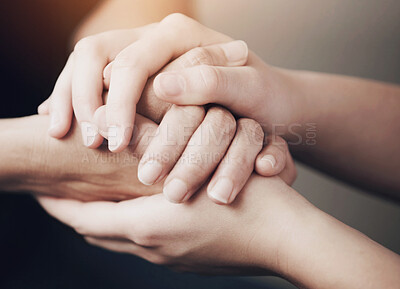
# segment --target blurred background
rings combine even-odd
[[[196,18],[207,26],[247,42],[250,48],[270,64],[287,68],[302,69],[357,76],[391,82],[400,83],[400,2],[396,0],[336,0],[332,1],[310,0],[196,0],[195,4],[197,11]],[[213,285],[204,279],[169,274],[164,270],[133,258],[105,252],[86,245],[67,228],[52,220],[31,200],[25,197],[8,197],[0,194],[0,217],[2,233],[0,239],[0,277],[0,288],[125,288],[126,284],[146,284],[146,288],[161,288],[150,282],[155,277],[163,281],[166,288],[190,288],[235,288],[242,280],[213,279]],[[35,1],[17,0],[1,0],[0,5],[0,80],[2,104],[0,108],[1,117],[16,117],[35,113],[36,106],[50,94],[53,84],[67,57],[69,40],[77,23],[100,1],[94,0],[39,0]],[[385,200],[379,199],[299,164],[299,175],[295,188],[318,207],[394,251],[400,254],[400,206]],[[295,288],[288,283],[273,277],[243,278],[245,282],[252,282],[255,288]],[[38,259],[44,262],[38,267]]]
[[[310,0],[297,1],[293,0],[197,0],[198,17],[204,24],[238,39],[246,40],[250,48],[270,64],[291,69],[301,69],[349,75],[375,79],[389,82],[400,83],[400,0],[336,0],[332,1]],[[359,230],[381,244],[400,254],[400,206],[370,195],[366,193],[299,164],[299,176],[294,187],[315,205],[345,223]],[[296,288],[288,283],[272,277],[267,277],[259,280],[280,288]]]

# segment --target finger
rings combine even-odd
[[[282,172],[286,165],[287,161],[287,157],[289,150],[286,141],[280,137],[276,135],[269,135],[266,139],[267,144],[262,150],[257,157],[255,169],[257,173],[263,176],[273,176],[277,175]]]
[[[228,39],[204,27],[195,21],[185,16],[176,14],[167,17],[162,21],[154,31],[131,45],[119,53],[112,66],[112,69],[106,115],[107,115],[107,125],[109,128],[109,135],[113,135],[111,141],[109,136],[109,150],[116,152],[123,150],[129,142],[132,136],[132,129],[137,105],[148,78],[159,70],[171,60],[195,47],[212,44],[214,42],[221,42],[221,38]]]
[[[167,199],[173,202],[178,203],[187,201],[201,186],[215,169],[223,157],[233,138],[236,130],[236,122],[232,115],[225,109],[218,107],[213,107],[208,112],[203,122],[195,132],[191,138],[182,156],[178,161],[166,179],[164,185],[163,192]]]
[[[96,109],[102,105],[102,95],[103,89],[102,76],[102,72],[107,62],[107,55],[100,49],[99,44],[94,41],[95,37],[90,38],[86,38],[78,42],[74,50],[75,57],[74,66],[74,72],[72,80],[72,98],[75,115],[81,128],[83,143],[86,147],[95,148],[103,141],[101,135],[97,133],[97,127],[93,125],[93,116]]]
[[[104,68],[103,73],[103,85],[105,90],[108,90],[110,85],[110,80],[111,76],[112,68],[114,61],[112,61]]]
[[[244,59],[242,63],[230,62],[226,56],[226,53],[222,48],[210,46],[198,47],[193,49],[169,63],[161,70],[161,72],[179,70],[197,65],[214,65],[229,66],[233,64],[243,64],[246,60]],[[147,82],[142,94],[142,96],[137,107],[138,111],[147,111],[150,106],[159,107],[159,111],[151,111],[154,120],[160,123],[162,118],[171,105],[160,99],[155,96],[153,83],[156,76],[152,76]],[[110,71],[113,63],[110,63],[105,69],[103,74],[105,87],[108,87]],[[238,40],[235,44],[237,48],[241,49],[245,44],[242,45]],[[246,55],[247,49],[243,49],[242,53]]]
[[[138,159],[143,157],[143,155],[150,145],[157,134],[158,126],[154,122],[149,119],[138,114],[136,117],[136,123],[134,129],[134,137],[130,144],[128,148],[130,153],[135,155]],[[108,138],[107,133],[107,127],[105,121],[106,107],[103,105],[96,110],[94,117],[94,122],[98,128],[99,133],[105,138]]]
[[[89,244],[109,250],[115,252],[122,253],[126,253],[133,254],[139,256],[143,255],[146,250],[145,248],[139,246],[128,240],[117,240],[106,238],[89,237],[85,237],[85,239]]]
[[[75,229],[79,234],[102,237],[108,237],[110,236],[124,238],[126,220],[122,216],[118,203],[110,202],[87,202],[87,203],[75,200],[53,198],[47,197],[38,197],[38,201],[49,214],[65,224]]]
[[[288,149],[286,159],[286,163],[285,167],[281,173],[280,172],[279,176],[287,185],[292,186],[297,177],[297,170],[294,161]]]
[[[211,45],[203,47],[197,47],[190,50],[178,58],[173,62],[176,69],[181,69],[200,65],[221,66],[238,66],[245,65],[247,61],[249,51],[246,42],[239,40],[223,43]]]
[[[71,95],[71,81],[73,70],[73,55],[71,54],[67,62],[56,83],[53,91],[50,97],[49,110],[50,116],[50,127],[48,131],[49,135],[56,138],[60,138],[64,137],[69,130],[71,126],[72,116],[73,113]]]
[[[74,110],[77,120],[81,126],[84,144],[88,147],[95,148],[101,143],[102,137],[98,133],[94,138],[91,134],[88,138],[87,133],[98,130],[92,123],[93,116],[96,109],[103,104],[102,100],[103,84],[103,70],[110,60],[114,59],[118,52],[127,46],[136,39],[141,32],[140,28],[131,30],[119,30],[101,33],[97,35],[88,37],[81,40],[76,44],[74,51],[74,72],[72,80],[72,97]]]
[[[151,243],[146,240],[147,231],[151,230],[158,229],[159,223],[151,218],[157,211],[162,212],[163,208],[169,210],[168,203],[163,196],[159,194],[149,197],[141,197],[136,199],[124,201],[118,203],[101,201],[93,202],[83,202],[75,200],[63,199],[47,197],[37,197],[38,201],[41,205],[49,214],[63,223],[73,228],[81,235],[99,238],[110,238],[126,240],[130,240],[138,245],[142,246],[151,247]],[[150,223],[155,228],[149,228]]]
[[[39,115],[48,115],[49,113],[49,107],[50,101],[50,97],[48,98],[43,102],[39,105],[37,110]]]
[[[130,241],[123,241],[106,239],[102,238],[86,237],[85,240],[90,244],[96,246],[115,252],[132,254],[153,263],[161,265],[167,265],[167,259],[160,254],[155,250],[151,248],[140,246]]]
[[[154,81],[154,90],[158,98],[171,103],[182,105],[202,105],[210,103],[217,103],[227,107],[238,113],[244,112],[243,96],[246,95],[246,102],[251,102],[252,94],[248,91],[254,91],[254,81],[253,70],[249,67],[221,67],[204,65],[192,67],[180,71],[166,72],[159,74]],[[179,91],[176,87],[180,87]]]
[[[237,195],[243,188],[253,171],[256,158],[262,147],[264,135],[262,128],[257,122],[251,119],[240,119],[238,122],[236,134],[234,139],[221,163],[220,163],[209,184],[207,190],[209,197],[217,203],[220,204],[228,204],[234,201]]]
[[[211,73],[216,72],[212,67],[208,73],[205,69],[200,70],[196,69],[196,76],[191,75],[193,70],[184,70],[181,72],[167,72],[157,75],[153,84],[155,95],[166,101],[182,101],[184,105],[191,101],[200,101],[198,100],[192,100],[194,93],[200,97],[203,104],[209,103],[204,99],[203,94],[208,90],[207,94],[210,98],[216,91],[208,91],[214,86]],[[183,68],[187,68],[206,65],[207,67],[222,66],[238,66],[243,65],[247,62],[248,52],[247,44],[243,41],[234,41],[226,43],[213,45],[205,47],[198,47],[191,50],[183,55],[173,62],[174,68],[179,71]],[[221,88],[220,84],[215,84],[215,87]],[[183,97],[182,93],[185,93],[185,97]],[[186,81],[187,77],[190,81]]]
[[[203,120],[205,113],[204,108],[197,106],[173,106],[165,115],[158,129],[158,133],[151,142],[141,160],[138,167],[138,178],[144,185],[151,185],[160,181],[169,173],[184,150],[189,140],[189,138],[195,131]]]

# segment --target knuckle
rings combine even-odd
[[[143,226],[137,226],[139,227],[135,228],[134,232],[128,232],[128,235],[131,240],[136,244],[140,246],[148,247],[152,245],[154,241],[154,237],[151,231]]]
[[[270,137],[269,135],[270,142],[271,140],[272,145],[278,148],[284,153],[285,153],[289,150],[287,142],[281,137],[277,135],[271,135]]]
[[[246,118],[242,118],[238,120],[238,132],[240,133],[244,133],[249,139],[251,143],[253,143],[257,144],[261,146],[263,142],[264,138],[264,132],[260,124],[256,121],[252,119]]]
[[[226,89],[227,83],[226,79],[223,73],[217,68],[213,66],[203,65],[202,64],[199,68],[201,79],[205,88],[207,93],[211,94],[216,92],[217,91],[222,94],[223,94]]]
[[[97,50],[97,43],[95,39],[95,36],[90,36],[83,38],[76,43],[74,47],[74,51],[75,53],[79,53],[92,52]]]
[[[224,131],[226,131],[229,135],[233,135],[236,131],[236,121],[232,114],[227,110],[221,107],[213,107],[209,109],[209,110],[206,117],[212,126]]]
[[[203,120],[205,115],[205,111],[204,107],[200,106],[181,106],[173,105],[170,110],[180,112],[184,115],[184,118],[188,120],[192,123],[199,123]]]
[[[205,152],[184,152],[180,161],[182,167],[180,172],[179,177],[186,180],[188,192],[191,194],[198,190],[201,185],[209,176],[212,170],[211,167],[217,161],[219,162],[222,158],[224,154],[221,152],[212,152],[209,151]],[[193,176],[198,176],[195,178],[191,177]]]
[[[234,153],[230,153],[227,157],[227,163],[230,167],[236,171],[246,171],[249,167],[250,162],[253,170],[255,159],[249,159],[249,155],[248,154],[244,154],[243,151],[235,151]]]
[[[192,19],[187,16],[181,13],[172,13],[167,16],[162,20],[161,20],[160,24],[169,26],[171,25],[175,26],[176,25],[183,25],[188,23],[188,22]]]
[[[187,64],[186,66],[190,66],[207,65],[211,66],[214,65],[213,59],[211,54],[210,54],[209,50],[203,47],[197,47],[193,49],[186,53],[184,59]]]
[[[132,57],[130,53],[126,51],[121,51],[116,57],[113,64],[113,71],[116,70],[122,70],[120,69],[127,70],[133,70],[137,68],[140,65],[139,60],[138,58],[134,57]]]

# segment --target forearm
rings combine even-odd
[[[109,30],[139,27],[150,23],[157,22],[169,14],[176,12],[184,13],[189,16],[193,16],[193,0],[104,0],[81,24],[77,29],[73,39],[74,43],[84,37]]]
[[[30,183],[32,184],[35,182],[33,176],[33,171],[40,170],[39,166],[38,157],[35,153],[33,142],[35,142],[36,136],[46,131],[45,126],[34,126],[38,119],[31,117],[23,117],[25,118],[9,119],[0,120],[0,137],[3,141],[1,150],[0,151],[0,159],[2,160],[0,164],[0,188],[2,191],[15,192],[26,190]]]
[[[316,209],[310,214],[304,214],[296,227],[291,233],[292,238],[287,241],[286,251],[288,255],[287,262],[282,262],[281,274],[286,278],[304,288],[389,288],[398,288],[400,281],[400,257],[396,254],[378,244],[359,232],[349,227],[330,216]]]
[[[118,154],[114,154],[100,148],[96,150],[86,148],[81,143],[82,137],[74,121],[71,131],[62,140],[54,139],[48,135],[49,117],[45,116],[34,115],[22,118],[0,120],[0,136],[3,141],[3,145],[0,155],[2,161],[0,165],[0,191],[17,192],[27,192],[88,201],[99,200],[118,200],[129,199],[140,196],[160,193],[162,184],[147,186],[142,185],[137,178],[137,167],[138,159],[147,147],[147,140],[157,127],[155,124],[143,118],[137,118],[138,132],[136,136],[136,142],[126,150]]]
[[[354,183],[364,188],[382,193],[400,199],[400,155],[398,151],[400,140],[400,87],[388,84],[354,78],[307,72],[295,72],[283,71],[287,78],[289,93],[301,102],[298,107],[302,115],[293,122],[301,125],[300,133],[302,137],[301,145],[296,145],[297,139],[293,140],[291,147],[297,158],[335,176]],[[312,139],[307,138],[315,133],[316,138]],[[298,128],[294,126],[292,130],[297,132]]]

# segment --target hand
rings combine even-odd
[[[86,201],[101,200],[123,200],[162,192],[162,185],[145,186],[141,184],[136,176],[138,163],[156,134],[157,125],[144,117],[138,115],[135,133],[135,141],[123,152],[114,155],[104,148],[89,150],[80,144],[80,134],[76,122],[66,137],[61,141],[48,137],[45,131],[49,121],[47,116],[32,116],[14,120],[5,120],[0,122],[1,126],[8,129],[2,130],[2,136],[13,144],[14,149],[4,153],[10,157],[4,158],[6,167],[0,166],[0,186],[9,191],[23,191],[59,197],[77,199]],[[287,182],[293,181],[295,170],[290,158],[286,160],[282,144],[278,143],[271,143],[262,153],[275,156],[277,160],[276,168],[266,167],[262,168],[265,175],[280,173],[286,162],[288,170],[283,170],[282,177],[289,171],[293,171]],[[238,141],[228,152],[233,156],[239,151],[244,150],[248,145],[247,141],[243,143],[237,135]],[[243,123],[243,133],[236,134],[248,137],[248,130],[253,129],[254,122],[249,120],[239,120],[239,123]],[[233,168],[229,162],[221,166],[220,172],[226,172]],[[29,166],[15,168],[15,174],[10,164],[20,164],[28,161]],[[246,166],[238,169],[244,173],[251,172],[252,168]],[[235,185],[240,185],[245,176],[233,179]],[[228,117],[221,111],[213,116]],[[248,164],[249,160],[244,156],[243,161]],[[22,160],[20,156],[27,156],[27,160]],[[13,156],[19,156],[17,160]]]
[[[175,106],[168,109],[160,126],[159,132],[150,145],[140,163],[138,176],[142,183],[148,185],[155,184],[164,180],[166,175],[171,173],[165,181],[164,192],[168,199],[174,202],[182,202],[187,200],[209,177],[216,168],[221,160],[224,162],[217,171],[210,184],[210,196],[217,202],[226,204],[232,202],[243,186],[253,170],[254,166],[254,161],[261,149],[263,134],[257,123],[247,120],[245,125],[239,124],[238,135],[234,138],[236,127],[235,121],[230,113],[220,108],[214,108],[208,111],[204,119],[204,109],[197,107],[181,107]],[[195,49],[190,51],[166,67],[165,70],[184,67],[189,64],[205,63],[228,66],[242,64],[246,61],[247,47],[241,40],[224,44],[219,44]],[[280,149],[273,149],[274,145],[272,149],[273,153],[265,157],[271,148],[264,151],[260,155],[256,164],[256,169],[261,175],[270,176],[281,172],[286,163],[286,154],[288,164],[293,163],[285,144]],[[106,113],[105,105],[96,110],[94,119],[100,131],[107,131],[107,126],[104,121]],[[99,141],[97,130],[84,127],[84,143],[95,143]],[[60,85],[65,82],[62,74],[51,99],[54,108],[60,107],[61,90]],[[110,65],[105,70],[104,84],[107,89],[110,82]],[[227,52],[242,56],[234,61],[230,61]],[[205,146],[204,132],[213,138]],[[189,146],[185,148],[187,144],[195,142],[202,141],[202,146]],[[291,184],[295,178],[295,171],[287,179]],[[196,154],[202,157],[200,162],[198,156],[194,164],[191,160]],[[233,139],[233,144],[229,149],[229,154],[225,158],[224,155]],[[212,190],[218,179],[222,179],[216,187]],[[53,111],[52,115],[59,115],[60,111]],[[238,139],[243,141],[240,145],[236,145]],[[94,132],[88,137],[88,131]],[[164,140],[167,135],[168,143]],[[241,165],[236,165],[239,161]]]
[[[98,108],[102,105],[103,79],[103,74],[107,75],[107,71],[111,72],[109,98],[106,107],[106,126],[112,139],[109,143],[110,150],[118,152],[123,150],[128,144],[131,138],[136,107],[148,78],[158,71],[173,59],[198,46],[205,46],[230,41],[229,37],[204,28],[188,17],[178,14],[172,14],[159,23],[135,29],[108,32],[86,38],[78,43],[58,81],[51,98],[52,124],[50,131],[51,135],[59,137],[67,132],[72,115],[71,100],[74,106],[74,111],[84,135],[88,128],[93,128],[93,119]],[[233,48],[226,56],[229,65],[240,65],[245,63],[247,54],[237,54]],[[90,143],[85,143],[89,147],[97,147],[101,142],[100,134]],[[112,68],[105,66],[113,60]],[[187,26],[177,25],[184,20]],[[45,107],[40,107],[39,112],[46,111]],[[163,45],[168,39],[168,46]]]
[[[84,235],[88,242],[110,250],[137,255],[154,263],[166,265],[179,270],[211,274],[244,273],[264,274],[270,271],[280,274],[289,250],[284,247],[291,242],[292,234],[301,230],[298,226],[308,215],[307,211],[313,207],[293,190],[277,178],[264,178],[253,175],[243,191],[232,206],[222,207],[214,204],[208,200],[204,186],[189,203],[178,205],[168,203],[161,194],[118,203],[104,202],[82,203],[78,201],[43,198],[38,198],[41,205],[52,215]]]
[[[246,66],[236,67],[221,67],[206,65],[202,65],[172,72],[163,72],[156,76],[154,83],[154,91],[160,100],[180,105],[204,105],[210,103],[216,103],[224,106],[238,116],[252,118],[261,124],[265,132],[276,133],[280,130],[283,135],[287,136],[290,124],[294,123],[301,118],[301,107],[303,106],[301,98],[293,99],[287,91],[291,89],[291,85],[284,71],[267,65],[251,51]],[[172,87],[180,82],[181,91],[171,91],[170,87]]]
[[[168,200],[178,203],[186,201],[213,175],[207,187],[207,192],[211,199],[220,204],[229,204],[234,200],[245,184],[253,171],[256,163],[256,171],[261,175],[267,176],[280,175],[288,184],[292,184],[296,176],[296,170],[285,141],[278,137],[268,136],[268,145],[262,150],[264,135],[259,124],[250,119],[240,119],[236,122],[232,115],[225,109],[218,107],[211,107],[201,124],[197,127],[202,119],[202,107],[183,107],[175,106],[168,111],[160,125],[158,133],[153,139],[146,150],[139,164],[139,178],[144,184],[151,185],[165,179],[163,191]],[[191,126],[196,118],[196,126]]]
[[[176,203],[185,202],[213,175],[207,189],[210,198],[220,204],[230,204],[241,190],[257,164],[257,171],[260,175],[269,176],[280,175],[288,184],[292,184],[296,177],[296,170],[292,159],[285,141],[279,137],[269,136],[267,139],[268,145],[262,149],[264,136],[262,129],[255,121],[248,119],[240,119],[236,122],[232,115],[225,109],[218,107],[213,107],[208,110],[204,118],[204,109],[200,107],[184,106],[172,106],[166,114],[157,130],[147,144],[143,156],[139,156],[138,178],[144,185],[164,184],[163,192],[167,199]],[[138,131],[142,131],[139,126]]]
[[[149,187],[140,183],[136,176],[138,163],[155,133],[158,126],[153,122],[139,115],[136,123],[135,140],[127,150],[114,155],[106,149],[89,150],[81,144],[81,138],[78,126],[74,121],[70,131],[62,141],[47,136],[48,116],[29,116],[24,123],[20,125],[23,137],[29,139],[30,147],[32,151],[29,155],[29,164],[35,168],[28,170],[29,174],[22,178],[25,183],[19,187],[20,190],[53,196],[87,201],[100,200],[123,200],[162,192],[162,188],[159,184]]]
[[[285,278],[302,288],[398,288],[399,281],[400,257],[362,234],[319,210],[277,177],[265,178],[253,175],[232,206],[219,206],[210,202],[206,196],[204,187],[188,203],[177,205],[167,202],[162,195],[155,195],[117,203],[111,202],[99,202],[83,203],[78,201],[48,198],[39,198],[39,202],[50,214],[82,234],[89,243],[114,251],[133,254],[157,264],[165,265],[177,270],[213,274],[275,274]]]

